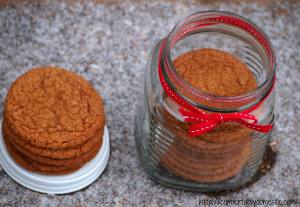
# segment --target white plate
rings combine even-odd
[[[50,176],[34,173],[27,170],[18,165],[10,156],[5,146],[2,134],[2,122],[0,119],[0,163],[2,167],[9,176],[17,182],[22,185],[32,190],[44,193],[53,194],[64,194],[76,191],[86,187],[96,180],[100,176],[104,170],[108,162],[110,153],[109,139],[109,135],[106,125],[104,131],[102,147],[94,159],[87,163],[81,168],[75,172],[67,175],[57,176]]]

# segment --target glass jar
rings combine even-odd
[[[149,175],[157,182],[173,187],[190,190],[203,191],[212,191],[235,188],[242,185],[251,180],[259,168],[267,144],[270,138],[271,129],[274,122],[275,84],[275,54],[270,42],[267,37],[256,25],[241,17],[231,13],[223,12],[210,11],[194,13],[178,22],[169,34],[155,45],[150,55],[145,73],[144,90],[137,108],[135,127],[136,143],[139,155],[143,166]],[[214,48],[229,52],[237,57],[246,64],[256,78],[258,86],[256,90],[239,96],[222,97],[208,94],[193,87],[179,76],[172,62],[176,57],[185,52],[199,48]],[[201,111],[213,118],[218,118],[217,127],[198,136],[191,136],[191,124],[180,110],[183,106],[178,99],[197,110]],[[223,117],[237,114],[242,115],[246,114],[255,117],[255,121],[246,119],[242,117],[224,122]],[[215,141],[208,141],[205,137],[212,136],[219,135]],[[270,128],[267,130],[258,130],[257,125]],[[230,130],[222,129],[222,125],[230,125]],[[169,88],[173,93],[167,93]]]

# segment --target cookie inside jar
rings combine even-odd
[[[234,122],[226,122],[219,125],[212,130],[195,137],[190,137],[188,133],[189,124],[179,119],[172,112],[167,105],[159,112],[169,121],[178,126],[175,130],[181,135],[176,137],[163,155],[160,160],[160,165],[166,169],[172,174],[187,180],[199,182],[218,182],[229,178],[238,174],[242,168],[248,161],[251,151],[251,131],[253,130]],[[245,64],[233,55],[227,52],[210,48],[204,48],[186,52],[176,58],[173,62],[177,72],[181,77],[193,87],[205,93],[221,97],[238,96],[254,91],[257,87],[257,83],[255,77]],[[171,103],[174,102],[169,96],[164,96],[165,102]],[[205,111],[207,114],[211,111]]]

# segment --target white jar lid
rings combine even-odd
[[[100,176],[104,170],[108,162],[110,153],[109,136],[108,130],[106,126],[104,131],[102,147],[96,156],[92,160],[87,163],[80,169],[72,173],[67,175],[55,176],[51,176],[34,173],[27,170],[18,165],[10,156],[5,146],[2,134],[2,121],[0,120],[1,127],[0,128],[0,163],[2,167],[9,176],[17,182],[22,185],[32,190],[44,193],[53,194],[64,194],[74,192],[86,187],[96,180]]]

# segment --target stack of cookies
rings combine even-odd
[[[213,130],[193,138],[188,136],[188,123],[182,122],[171,115],[170,110],[167,109],[160,112],[170,125],[177,126],[175,130],[177,135],[160,160],[161,165],[173,174],[188,180],[200,182],[217,182],[225,180],[239,173],[248,160],[251,152],[251,130],[236,123],[227,122],[220,125]],[[257,89],[257,84],[254,76],[245,64],[229,53],[214,49],[206,48],[187,52],[178,57],[174,61],[174,65],[179,75],[193,87],[204,93],[219,97],[234,96],[239,96]],[[208,98],[200,104],[213,108],[215,103]],[[170,102],[170,100],[165,100],[165,102]],[[206,113],[211,113],[211,111],[206,111]]]
[[[250,130],[231,123],[227,123],[210,132],[196,138],[187,137],[187,134],[175,139],[173,143],[169,148],[161,160],[161,165],[173,174],[185,178],[185,179],[200,182],[216,182],[224,180],[238,174],[249,158],[251,148],[250,135]]]
[[[9,91],[5,101],[4,115],[2,125],[4,137],[7,149],[13,159],[20,165],[30,171],[46,174],[62,175],[76,171],[96,156],[101,147],[105,121],[103,101],[100,96],[90,85],[86,80],[72,72],[60,68],[52,67],[39,67],[31,70],[20,77],[14,82]]]

